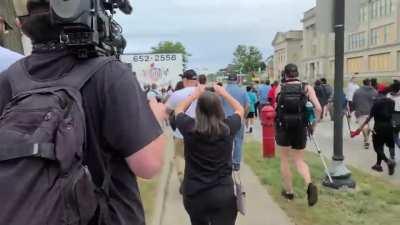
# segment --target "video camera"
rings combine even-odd
[[[44,2],[50,4],[50,16],[53,24],[61,26],[62,30],[59,41],[70,49],[81,58],[102,55],[107,56],[114,55],[118,56],[122,54],[126,45],[126,41],[122,34],[122,28],[113,18],[117,8],[126,14],[132,13],[132,7],[129,0],[24,0],[27,2],[39,3]]]
[[[113,19],[113,15],[116,13],[115,9],[119,9],[126,14],[130,14],[132,10],[129,0],[50,0],[50,14],[53,23],[64,27],[60,36],[60,42],[69,47],[78,54],[79,57],[87,57],[95,55],[103,55],[107,56],[114,55],[118,56],[122,54],[126,46],[126,41],[122,35],[122,27]]]

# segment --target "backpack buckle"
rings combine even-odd
[[[33,155],[38,156],[39,154],[39,145],[40,144],[36,143],[34,144],[33,145]]]

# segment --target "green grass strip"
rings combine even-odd
[[[259,178],[262,183],[280,206],[293,221],[297,225],[393,225],[400,224],[400,187],[387,182],[382,179],[362,172],[354,168],[350,167],[353,177],[357,181],[357,186],[356,190],[342,191],[338,191],[325,188],[321,184],[324,174],[322,163],[316,154],[310,152],[306,152],[306,160],[310,167],[314,183],[318,185],[320,193],[319,197],[319,201],[315,207],[311,208],[307,207],[306,192],[306,188],[302,179],[298,174],[294,167],[292,167],[294,188],[295,192],[295,201],[289,202],[281,197],[280,193],[282,189],[282,185],[280,173],[279,155],[273,159],[263,159],[261,155],[261,144],[258,142],[247,142],[244,148],[245,160]]]

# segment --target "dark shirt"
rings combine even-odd
[[[362,116],[369,115],[374,101],[378,93],[375,89],[369,86],[363,86],[356,91],[353,97],[353,104],[355,111],[357,117]]]
[[[392,116],[394,112],[395,104],[393,100],[388,98],[384,96],[379,96],[374,102],[374,103],[371,109],[370,116],[374,118],[375,123],[374,124],[374,128],[375,132],[385,132],[388,130],[392,129]]]
[[[321,85],[316,85],[314,88],[316,95],[322,107],[323,106],[324,106],[328,104],[328,101],[329,97],[327,95],[325,88]]]
[[[162,131],[147,102],[146,96],[141,89],[139,83],[128,68],[120,62],[114,61],[109,63],[97,72],[86,84],[81,91],[85,112],[87,128],[87,148],[85,152],[85,160],[92,174],[95,184],[101,185],[104,174],[105,157],[109,154],[112,179],[110,190],[111,200],[110,199],[111,218],[115,225],[145,225],[144,214],[136,178],[127,165],[125,158],[135,153],[161,135]],[[64,51],[58,52],[35,53],[24,59],[25,67],[33,79],[41,80],[56,79],[71,70],[77,62],[76,58]],[[11,95],[10,86],[6,75],[0,74],[0,113],[10,99]]]
[[[186,164],[183,191],[185,195],[190,196],[210,189],[219,185],[233,185],[232,175],[232,154],[233,140],[235,135],[239,130],[241,126],[241,118],[236,114],[230,116],[224,121],[229,129],[229,133],[227,128],[226,134],[219,137],[213,137],[203,136],[193,131],[195,124],[195,120],[183,113],[182,114],[177,115],[176,122],[178,128],[184,137],[185,155]]]

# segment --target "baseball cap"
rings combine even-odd
[[[228,77],[228,81],[237,81],[238,79],[238,78],[237,74],[229,74]]]
[[[183,80],[185,78],[189,80],[197,80],[197,74],[194,70],[190,69],[192,70],[188,70],[183,73],[183,75],[179,75],[182,77]]]

